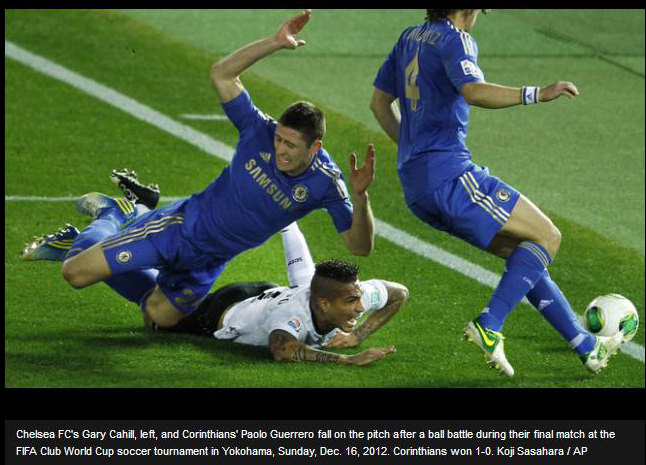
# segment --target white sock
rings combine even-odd
[[[300,230],[296,222],[294,222],[281,231],[288,277],[291,286],[295,286],[299,285],[310,284],[312,278],[315,272],[315,267],[304,236]]]

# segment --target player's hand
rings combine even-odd
[[[357,158],[355,153],[350,154],[350,183],[355,195],[361,195],[366,192],[367,189],[374,179],[375,169],[375,153],[373,145],[369,144],[368,146],[364,163],[361,167],[357,168]]]
[[[394,346],[390,344],[390,346],[378,348],[370,348],[359,353],[352,355],[347,358],[347,361],[352,364],[359,366],[368,364],[376,360],[380,360],[386,357],[387,353],[392,353],[396,351]]]
[[[301,30],[309,20],[312,12],[308,9],[296,16],[286,21],[280,28],[276,34],[276,41],[280,43],[283,48],[295,49],[306,44],[305,40],[297,40],[295,37]]]
[[[574,84],[570,82],[558,81],[547,86],[540,88],[539,93],[539,102],[548,102],[553,100],[563,95],[564,95],[571,99],[579,95],[578,90]]]
[[[354,347],[358,346],[361,342],[354,332],[348,333],[339,330],[335,335],[328,340],[325,344],[326,347],[338,347],[336,348],[345,347]]]

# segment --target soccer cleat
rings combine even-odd
[[[496,369],[510,377],[514,375],[514,369],[507,360],[504,351],[504,336],[499,332],[483,327],[476,318],[468,323],[464,330],[463,338],[475,344],[484,353],[485,359],[490,367]]]
[[[137,212],[134,204],[128,200],[120,198],[116,199],[101,193],[96,192],[82,195],[76,202],[76,208],[81,213],[90,216],[94,219],[98,219],[105,208],[115,209],[118,220],[123,224],[133,220],[136,216]]]
[[[580,357],[586,368],[591,372],[597,374],[603,369],[607,367],[609,358],[617,352],[624,340],[624,335],[622,331],[618,331],[614,335],[609,337],[599,336],[595,336],[595,345],[591,352],[581,355]]]
[[[69,250],[73,242],[79,233],[77,228],[68,223],[64,228],[50,235],[36,237],[32,243],[26,244],[20,255],[21,260],[29,261],[36,260],[43,260],[62,261]]]
[[[150,184],[146,186],[140,183],[135,171],[130,171],[126,169],[120,170],[112,170],[110,174],[110,178],[123,192],[127,199],[137,204],[142,204],[151,210],[156,208],[160,198],[160,190],[158,184]]]

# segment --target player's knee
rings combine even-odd
[[[549,226],[545,231],[542,245],[546,248],[552,259],[554,258],[558,251],[561,245],[562,235],[559,229],[554,225],[550,222]]]
[[[73,288],[78,289],[85,287],[88,284],[85,278],[84,274],[79,266],[77,266],[76,262],[71,260],[66,260],[62,266],[62,276]]]

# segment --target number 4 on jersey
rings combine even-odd
[[[416,111],[417,107],[417,103],[420,98],[420,92],[419,88],[416,84],[419,71],[419,65],[418,61],[419,47],[414,58],[407,66],[405,70],[406,80],[406,85],[405,92],[406,98],[410,100],[411,106],[411,111]]]

